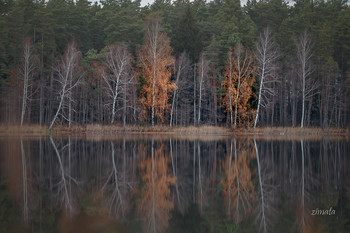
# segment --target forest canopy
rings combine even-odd
[[[300,0],[293,2],[278,0],[249,1],[243,7],[239,0],[190,1],[186,0],[157,0],[152,4],[142,7],[139,0],[106,0],[99,3],[92,3],[87,0],[0,0],[0,90],[2,98],[0,104],[0,122],[10,124],[70,125],[75,124],[82,125],[95,123],[106,124],[145,124],[196,125],[205,124],[235,127],[276,126],[293,126],[348,127],[350,98],[350,13],[349,2],[344,0],[322,1]]]

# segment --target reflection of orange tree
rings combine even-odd
[[[223,162],[223,168],[225,175],[221,183],[223,187],[223,192],[224,198],[227,208],[227,213],[229,217],[234,219],[237,224],[242,221],[244,217],[252,212],[252,207],[256,200],[256,195],[254,191],[254,187],[252,181],[252,173],[249,164],[253,157],[252,149],[252,145],[239,145],[237,150],[237,144],[235,138],[233,144],[231,140],[229,154]]]
[[[173,185],[175,181],[175,177],[171,175],[171,172],[169,168],[169,157],[165,156],[163,143],[156,151],[154,148],[154,141],[152,141],[151,153],[151,157],[149,157],[144,154],[139,165],[140,173],[143,183],[144,183],[141,192],[141,202],[138,211],[143,220],[145,232],[164,232],[168,226],[168,221],[170,217],[170,212],[173,208],[173,198],[170,191],[170,185]],[[142,151],[146,151],[144,147]]]

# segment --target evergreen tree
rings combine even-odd
[[[191,60],[195,62],[198,59],[201,47],[201,43],[199,37],[199,30],[197,25],[193,16],[192,10],[189,4],[188,5],[185,12],[180,20],[180,21],[176,30],[175,36],[175,40],[173,41],[173,45],[175,52],[176,57],[184,51],[189,54]]]

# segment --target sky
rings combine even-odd
[[[141,6],[146,6],[144,5],[150,4],[154,2],[154,0],[142,0],[141,2]]]

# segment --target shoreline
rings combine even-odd
[[[194,136],[199,136],[203,137],[208,136],[213,137],[220,136],[233,137],[231,136],[244,137],[271,138],[278,139],[287,139],[303,137],[318,138],[329,138],[350,139],[350,128],[344,129],[330,128],[324,129],[316,127],[298,128],[300,127],[273,127],[249,128],[248,129],[240,128],[233,130],[226,127],[204,125],[197,127],[193,126],[181,127],[176,126],[171,128],[168,126],[161,125],[152,127],[153,126],[147,126],[129,125],[125,127],[116,125],[98,125],[91,124],[84,126],[74,126],[71,128],[64,126],[57,126],[49,130],[47,126],[31,125],[25,125],[22,127],[14,125],[0,125],[0,136],[15,136],[19,135],[24,136],[47,136],[51,135],[56,136],[62,136],[87,137],[91,138],[96,137],[108,137],[106,138],[119,137],[125,135],[139,135],[137,136],[150,135],[185,136],[189,137]]]

